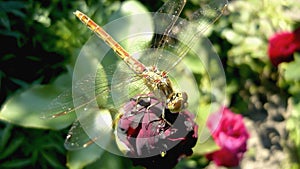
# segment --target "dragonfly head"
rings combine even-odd
[[[187,101],[188,97],[186,93],[184,92],[175,92],[171,94],[167,101],[167,108],[173,113],[177,113],[181,111],[187,107],[188,105]]]

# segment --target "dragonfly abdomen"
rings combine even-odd
[[[117,42],[100,26],[87,16],[81,12],[77,10],[74,14],[78,19],[86,25],[92,31],[106,43],[110,48],[114,50],[114,51],[135,73],[142,74],[142,72],[146,69],[144,65],[140,62],[134,58]]]

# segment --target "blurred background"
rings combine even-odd
[[[84,27],[73,15],[73,11],[80,9],[96,21],[100,25],[105,25],[114,17],[122,15],[122,6],[128,1],[104,0],[87,0],[69,1],[65,0],[37,1],[0,1],[0,39],[1,43],[0,58],[0,101],[1,105],[0,122],[0,168],[127,168],[135,168],[128,159],[107,153],[100,156],[94,154],[84,161],[77,161],[62,147],[69,128],[70,122],[61,122],[59,130],[46,130],[42,127],[36,126],[29,116],[19,116],[13,113],[23,108],[15,105],[21,103],[26,104],[27,92],[32,92],[33,87],[50,84],[57,84],[56,78],[68,72],[68,65],[74,62],[79,53],[81,48],[91,35],[90,31]],[[284,32],[292,33],[296,44],[300,44],[300,31],[296,31],[300,26],[300,0],[280,0],[276,1],[266,0],[235,0],[229,2],[228,8],[223,16],[212,26],[207,35],[220,57],[226,74],[227,88],[226,106],[236,113],[243,115],[247,127],[250,133],[248,148],[241,163],[240,168],[287,168],[300,169],[300,54],[300,46],[285,56],[270,56],[270,38]],[[193,157],[185,159],[178,164],[176,168],[214,168],[215,166],[201,157]],[[140,0],[133,3],[132,11],[156,11],[165,1]],[[181,16],[186,18],[195,10],[199,8],[199,0],[189,0]],[[274,64],[274,58],[279,60],[278,64]],[[62,86],[69,82],[60,82]],[[50,91],[44,95],[52,95]],[[9,106],[15,106],[11,110]]]

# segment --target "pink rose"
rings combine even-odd
[[[233,113],[227,108],[221,108],[221,111],[210,115],[208,119],[207,124],[208,128],[209,128],[213,138],[216,143],[221,149],[206,155],[207,159],[215,162],[219,166],[231,167],[238,166],[240,161],[242,158],[244,153],[247,149],[247,141],[249,137],[249,134],[244,124],[242,115],[237,114]]]
[[[293,32],[286,32],[278,33],[274,35],[269,39],[268,54],[271,61],[274,66],[278,66],[281,62],[288,62],[293,60],[293,53],[299,50],[300,50],[300,28],[299,28]]]

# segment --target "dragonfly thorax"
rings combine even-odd
[[[163,96],[166,100],[174,91],[169,78],[168,77],[167,72],[163,71],[159,71],[156,67],[152,66],[153,67],[149,67],[143,71],[142,76],[145,81],[145,83],[150,90],[159,92],[159,95]]]
[[[148,88],[152,91],[154,91],[154,94],[159,97],[163,100],[166,100],[166,108],[167,108],[173,113],[177,113],[187,107],[187,94],[183,92],[183,93],[179,92],[175,92],[173,89],[171,81],[168,77],[168,75],[166,71],[160,71],[155,67],[153,66],[146,69],[145,70],[142,75]]]

